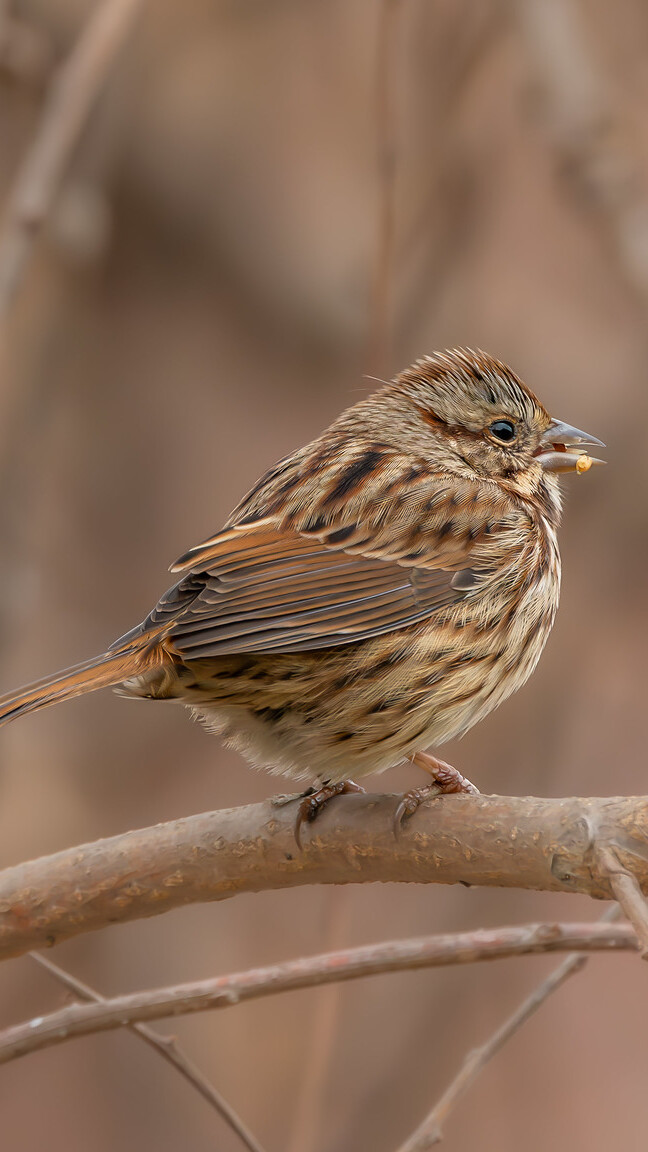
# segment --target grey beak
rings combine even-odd
[[[605,462],[595,458],[590,458],[587,449],[594,445],[605,447],[604,443],[599,439],[559,420],[552,420],[535,455],[546,471],[555,473],[578,472],[587,471],[593,465],[599,465]]]
[[[543,438],[543,442],[549,445],[561,444],[567,446],[577,446],[593,445],[605,448],[605,443],[596,437],[558,420],[553,420]]]

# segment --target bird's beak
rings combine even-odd
[[[588,449],[592,446],[606,447],[600,439],[558,420],[552,420],[535,455],[545,470],[556,473],[576,472],[583,473],[593,465],[605,464],[605,461],[589,456]]]

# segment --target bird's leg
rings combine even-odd
[[[301,827],[304,822],[312,822],[318,815],[329,800],[336,796],[351,793],[364,793],[366,790],[350,779],[333,783],[325,781],[316,789],[309,789],[303,796],[298,811],[294,830],[295,838],[299,848],[301,849]]]
[[[440,794],[461,793],[476,795],[480,794],[479,789],[453,766],[435,757],[429,753],[421,751],[412,756],[412,763],[429,773],[439,788]]]
[[[394,825],[397,832],[404,820],[409,818],[425,800],[441,795],[461,793],[475,795],[479,795],[479,790],[454,767],[426,752],[419,752],[411,757],[411,762],[425,771],[432,777],[433,782],[425,787],[412,789],[402,795],[394,816]]]

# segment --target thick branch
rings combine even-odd
[[[88,1004],[74,1004],[8,1029],[0,1034],[0,1064],[75,1037],[164,1017],[232,1006],[244,1001],[288,991],[375,974],[489,960],[531,953],[566,951],[638,951],[638,941],[629,925],[577,924],[540,924],[501,928],[386,942],[343,950],[196,982],[128,994]]]
[[[598,861],[601,847],[612,847],[619,864],[633,874],[644,893],[648,892],[648,798],[556,799],[450,796],[424,803],[395,837],[393,816],[399,797],[365,793],[336,798],[303,833],[304,851],[297,850],[294,837],[295,803],[279,807],[269,803],[202,814],[103,840],[10,868],[0,874],[0,960],[108,925],[151,916],[191,903],[224,899],[239,893],[324,883],[401,882],[471,884],[584,893],[611,900],[610,878]]]

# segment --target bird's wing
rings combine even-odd
[[[299,525],[287,527],[271,517],[231,526],[190,551],[171,570],[185,573],[182,579],[164,595],[144,626],[157,629],[161,626],[177,652],[185,659],[202,659],[232,653],[257,652],[293,652],[352,643],[412,625],[468,596],[476,587],[472,572],[476,536],[492,533],[486,501],[481,514],[470,493],[471,506],[468,514],[454,488],[446,486],[440,496],[437,484],[434,506],[422,490],[396,524],[386,522],[378,504],[359,521],[351,521],[340,512],[325,523],[304,514]]]
[[[149,621],[152,626],[170,620],[167,635],[183,658],[201,659],[229,653],[271,651],[292,652],[349,643],[388,632],[425,618],[438,608],[452,603],[463,594],[452,588],[452,571],[406,568],[397,563],[351,555],[289,532],[267,530],[243,534],[224,531],[222,540],[211,546],[209,567],[192,571],[162,598]]]

